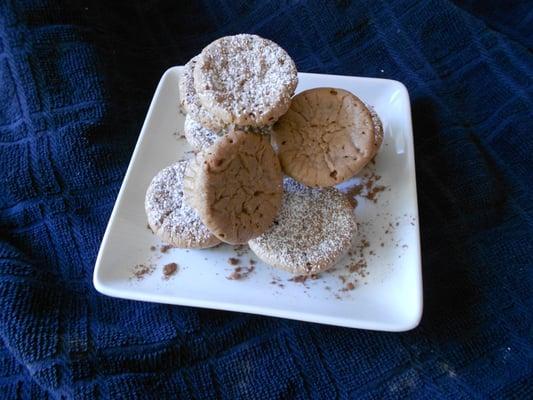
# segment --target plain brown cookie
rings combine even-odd
[[[186,199],[199,213],[204,223],[214,235],[223,241],[232,244],[243,244],[265,232],[272,224],[281,204],[282,192],[282,174],[278,159],[270,144],[270,138],[265,135],[240,131],[233,131],[220,138],[209,148],[199,153],[187,169],[184,184]]]
[[[354,176],[369,162],[376,152],[376,140],[371,112],[361,100],[351,93],[341,89],[327,88],[317,88],[305,91],[295,96],[287,113],[274,125],[272,134],[284,172],[298,181],[312,187],[329,187],[340,183]]]

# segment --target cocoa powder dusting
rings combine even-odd
[[[298,276],[294,276],[288,280],[296,283],[304,283],[308,278],[309,277],[305,275],[302,275]]]
[[[371,201],[374,203],[377,203],[379,194],[388,188],[385,186],[376,184],[381,178],[381,176],[376,174],[372,171],[373,172],[368,172],[363,175],[359,184],[353,186],[348,188],[345,192],[353,208],[356,208],[358,204],[357,197],[361,197]]]
[[[363,259],[359,259],[361,260],[354,261],[353,260],[351,264],[347,265],[348,270],[352,273],[358,273],[359,275],[366,276],[365,270],[367,266],[367,261]]]
[[[247,278],[254,271],[255,267],[254,266],[251,266],[247,267],[236,267],[232,273],[228,276],[227,275],[226,279],[231,280],[243,280]]]
[[[241,257],[248,253],[249,248],[248,247],[247,245],[237,245],[233,247],[233,249],[237,256]]]
[[[271,280],[270,284],[275,285],[281,288],[284,288],[285,286],[282,282],[281,278],[277,276],[272,276],[272,282]]]
[[[133,276],[137,280],[139,281],[144,279],[145,277],[150,275],[154,272],[155,268],[153,265],[137,264],[139,265],[136,265],[132,268]]]

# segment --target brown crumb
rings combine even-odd
[[[366,272],[365,271],[367,267],[367,263],[364,259],[360,259],[360,260],[355,261],[351,264],[347,266],[349,271],[352,273],[357,273],[363,276],[365,276]]]
[[[347,278],[346,277],[341,275],[340,277],[339,275],[339,279],[341,280],[343,284],[345,283]]]
[[[169,280],[172,276],[176,274],[178,270],[178,264],[173,262],[173,263],[166,264],[163,268],[163,277],[165,280]]]
[[[255,265],[256,263],[256,261],[252,259],[249,260],[250,265]]]
[[[289,279],[289,281],[295,282],[298,283],[304,283],[308,278],[309,277],[305,275],[301,275],[299,276],[295,276]]]
[[[382,247],[384,247],[384,243],[383,242],[379,245]]]
[[[343,286],[343,288],[339,290],[343,292],[354,290],[355,289],[355,285],[351,282],[348,282],[344,288]]]
[[[371,201],[377,204],[378,198],[378,194],[390,188],[382,185],[375,185],[381,178],[381,176],[376,174],[372,171],[368,172],[367,170],[363,175],[359,184],[353,186],[348,188],[345,192],[352,207],[356,208],[358,204],[357,198],[361,197]]]
[[[228,264],[229,264],[234,266],[239,264],[240,263],[240,259],[232,257],[227,260]]]
[[[153,251],[157,250],[156,249],[156,247],[152,245],[151,247],[150,245],[150,250]]]
[[[155,268],[153,265],[138,264],[133,267],[133,277],[140,281],[141,280],[150,275],[154,272]]]
[[[226,279],[231,280],[243,280],[247,278],[254,271],[255,267],[254,266],[251,266],[247,267],[236,267],[232,273],[228,276],[227,275]]]
[[[153,233],[153,232],[149,224],[147,224],[146,227],[149,231]]]
[[[162,245],[160,248],[160,252],[163,253],[167,253],[167,251],[175,247],[171,245]]]
[[[360,195],[360,194],[364,187],[364,185],[360,184],[361,185],[356,185],[348,189],[348,190],[346,194],[351,205],[354,209],[357,207],[358,203],[356,196]]]
[[[384,186],[376,186],[370,191],[368,193],[365,197],[375,203],[377,203],[377,194],[384,191],[387,188]]]

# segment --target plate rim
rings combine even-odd
[[[423,315],[424,304],[420,228],[417,189],[414,140],[412,121],[410,96],[406,87],[402,82],[392,79],[356,76],[298,72],[299,74],[317,77],[335,77],[369,81],[379,81],[396,87],[405,96],[406,108],[406,126],[412,152],[409,156],[409,161],[413,167],[413,174],[408,174],[412,182],[410,196],[416,204],[414,215],[416,222],[415,238],[418,243],[418,251],[416,255],[417,270],[416,283],[413,289],[417,291],[416,301],[416,310],[409,314],[410,318],[405,318],[406,322],[389,324],[381,321],[371,321],[342,317],[316,316],[316,314],[290,310],[290,309],[281,310],[265,306],[253,306],[242,303],[236,303],[193,299],[184,297],[155,294],[145,294],[141,292],[119,290],[107,285],[100,279],[101,265],[109,240],[110,233],[126,188],[131,177],[132,170],[146,132],[147,124],[151,120],[158,98],[168,76],[176,71],[182,70],[184,66],[174,66],[169,68],[162,74],[152,98],[138,137],[106,227],[97,255],[93,272],[93,285],[99,293],[116,298],[154,303],[168,304],[245,313],[344,327],[370,330],[394,332],[404,332],[414,329],[419,325]]]

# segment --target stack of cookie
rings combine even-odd
[[[187,64],[180,80],[180,105],[186,111],[185,136],[198,155],[191,161],[181,161],[163,170],[154,178],[147,191],[145,205],[150,227],[163,240],[178,247],[207,248],[222,242],[233,244],[248,244],[258,257],[269,264],[299,275],[315,274],[331,267],[349,248],[356,226],[354,214],[346,197],[333,186],[355,175],[375,156],[383,137],[383,130],[376,114],[354,95],[341,89],[323,88],[309,90],[292,98],[298,81],[296,67],[289,55],[275,43],[254,35],[235,35],[221,38],[210,44]],[[283,181],[283,171],[288,177]]]

